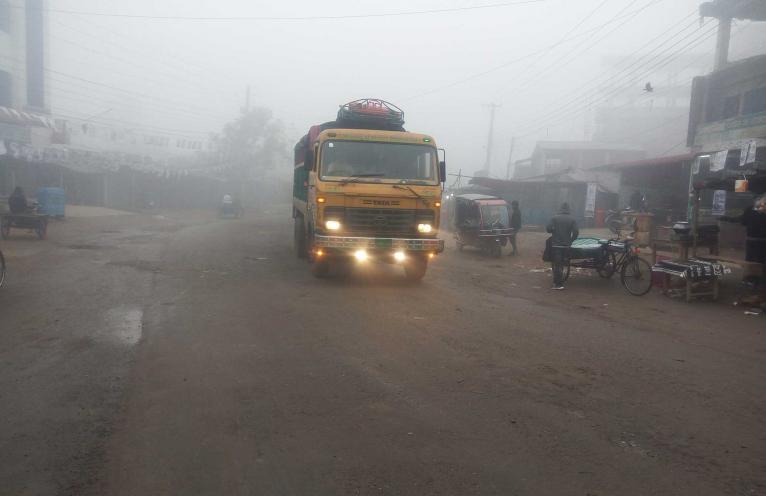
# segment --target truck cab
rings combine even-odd
[[[294,190],[295,247],[298,255],[308,258],[316,275],[326,275],[333,265],[346,266],[382,262],[402,265],[408,278],[418,280],[425,275],[429,261],[444,249],[444,241],[438,238],[442,187],[446,170],[433,138],[428,135],[408,132],[403,129],[403,113],[391,104],[377,100],[362,100],[342,106],[336,121],[313,127],[296,146],[296,164]]]

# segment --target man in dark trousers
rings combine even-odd
[[[570,209],[568,203],[563,203],[560,208],[559,213],[552,218],[547,227],[547,232],[551,234],[551,260],[554,280],[552,289],[557,290],[564,290],[563,281],[564,265],[567,261],[569,248],[574,240],[578,237],[579,233],[578,227],[576,221],[570,214]]]
[[[520,230],[522,226],[522,219],[521,212],[519,206],[519,202],[515,200],[511,202],[512,209],[510,219],[510,226],[513,230],[510,240],[512,248],[512,252],[511,255],[518,255],[517,240],[517,235]]]

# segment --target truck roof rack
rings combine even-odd
[[[404,112],[394,104],[379,99],[365,98],[350,102],[340,106],[337,117],[337,123],[343,123],[350,122],[358,124],[365,124],[386,129],[398,130],[404,126]]]

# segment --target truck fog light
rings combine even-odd
[[[431,233],[433,229],[431,225],[432,224],[423,223],[419,224],[418,224],[417,228],[420,233]]]
[[[398,251],[394,253],[393,256],[396,262],[403,262],[406,258],[405,253],[401,251]]]
[[[327,230],[336,231],[340,229],[341,225],[339,221],[335,220],[329,220],[325,222],[325,226]]]
[[[368,256],[367,252],[364,250],[358,250],[354,253],[354,257],[355,257],[357,261],[362,262],[367,260]]]

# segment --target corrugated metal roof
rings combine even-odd
[[[687,153],[670,156],[622,162],[595,167],[594,169],[621,169],[647,167],[662,165],[670,165],[693,160],[695,156],[693,153]]]
[[[538,141],[535,149],[552,150],[593,150],[606,151],[610,150],[617,151],[645,151],[642,147],[636,145],[622,144],[613,144],[585,141]]]

